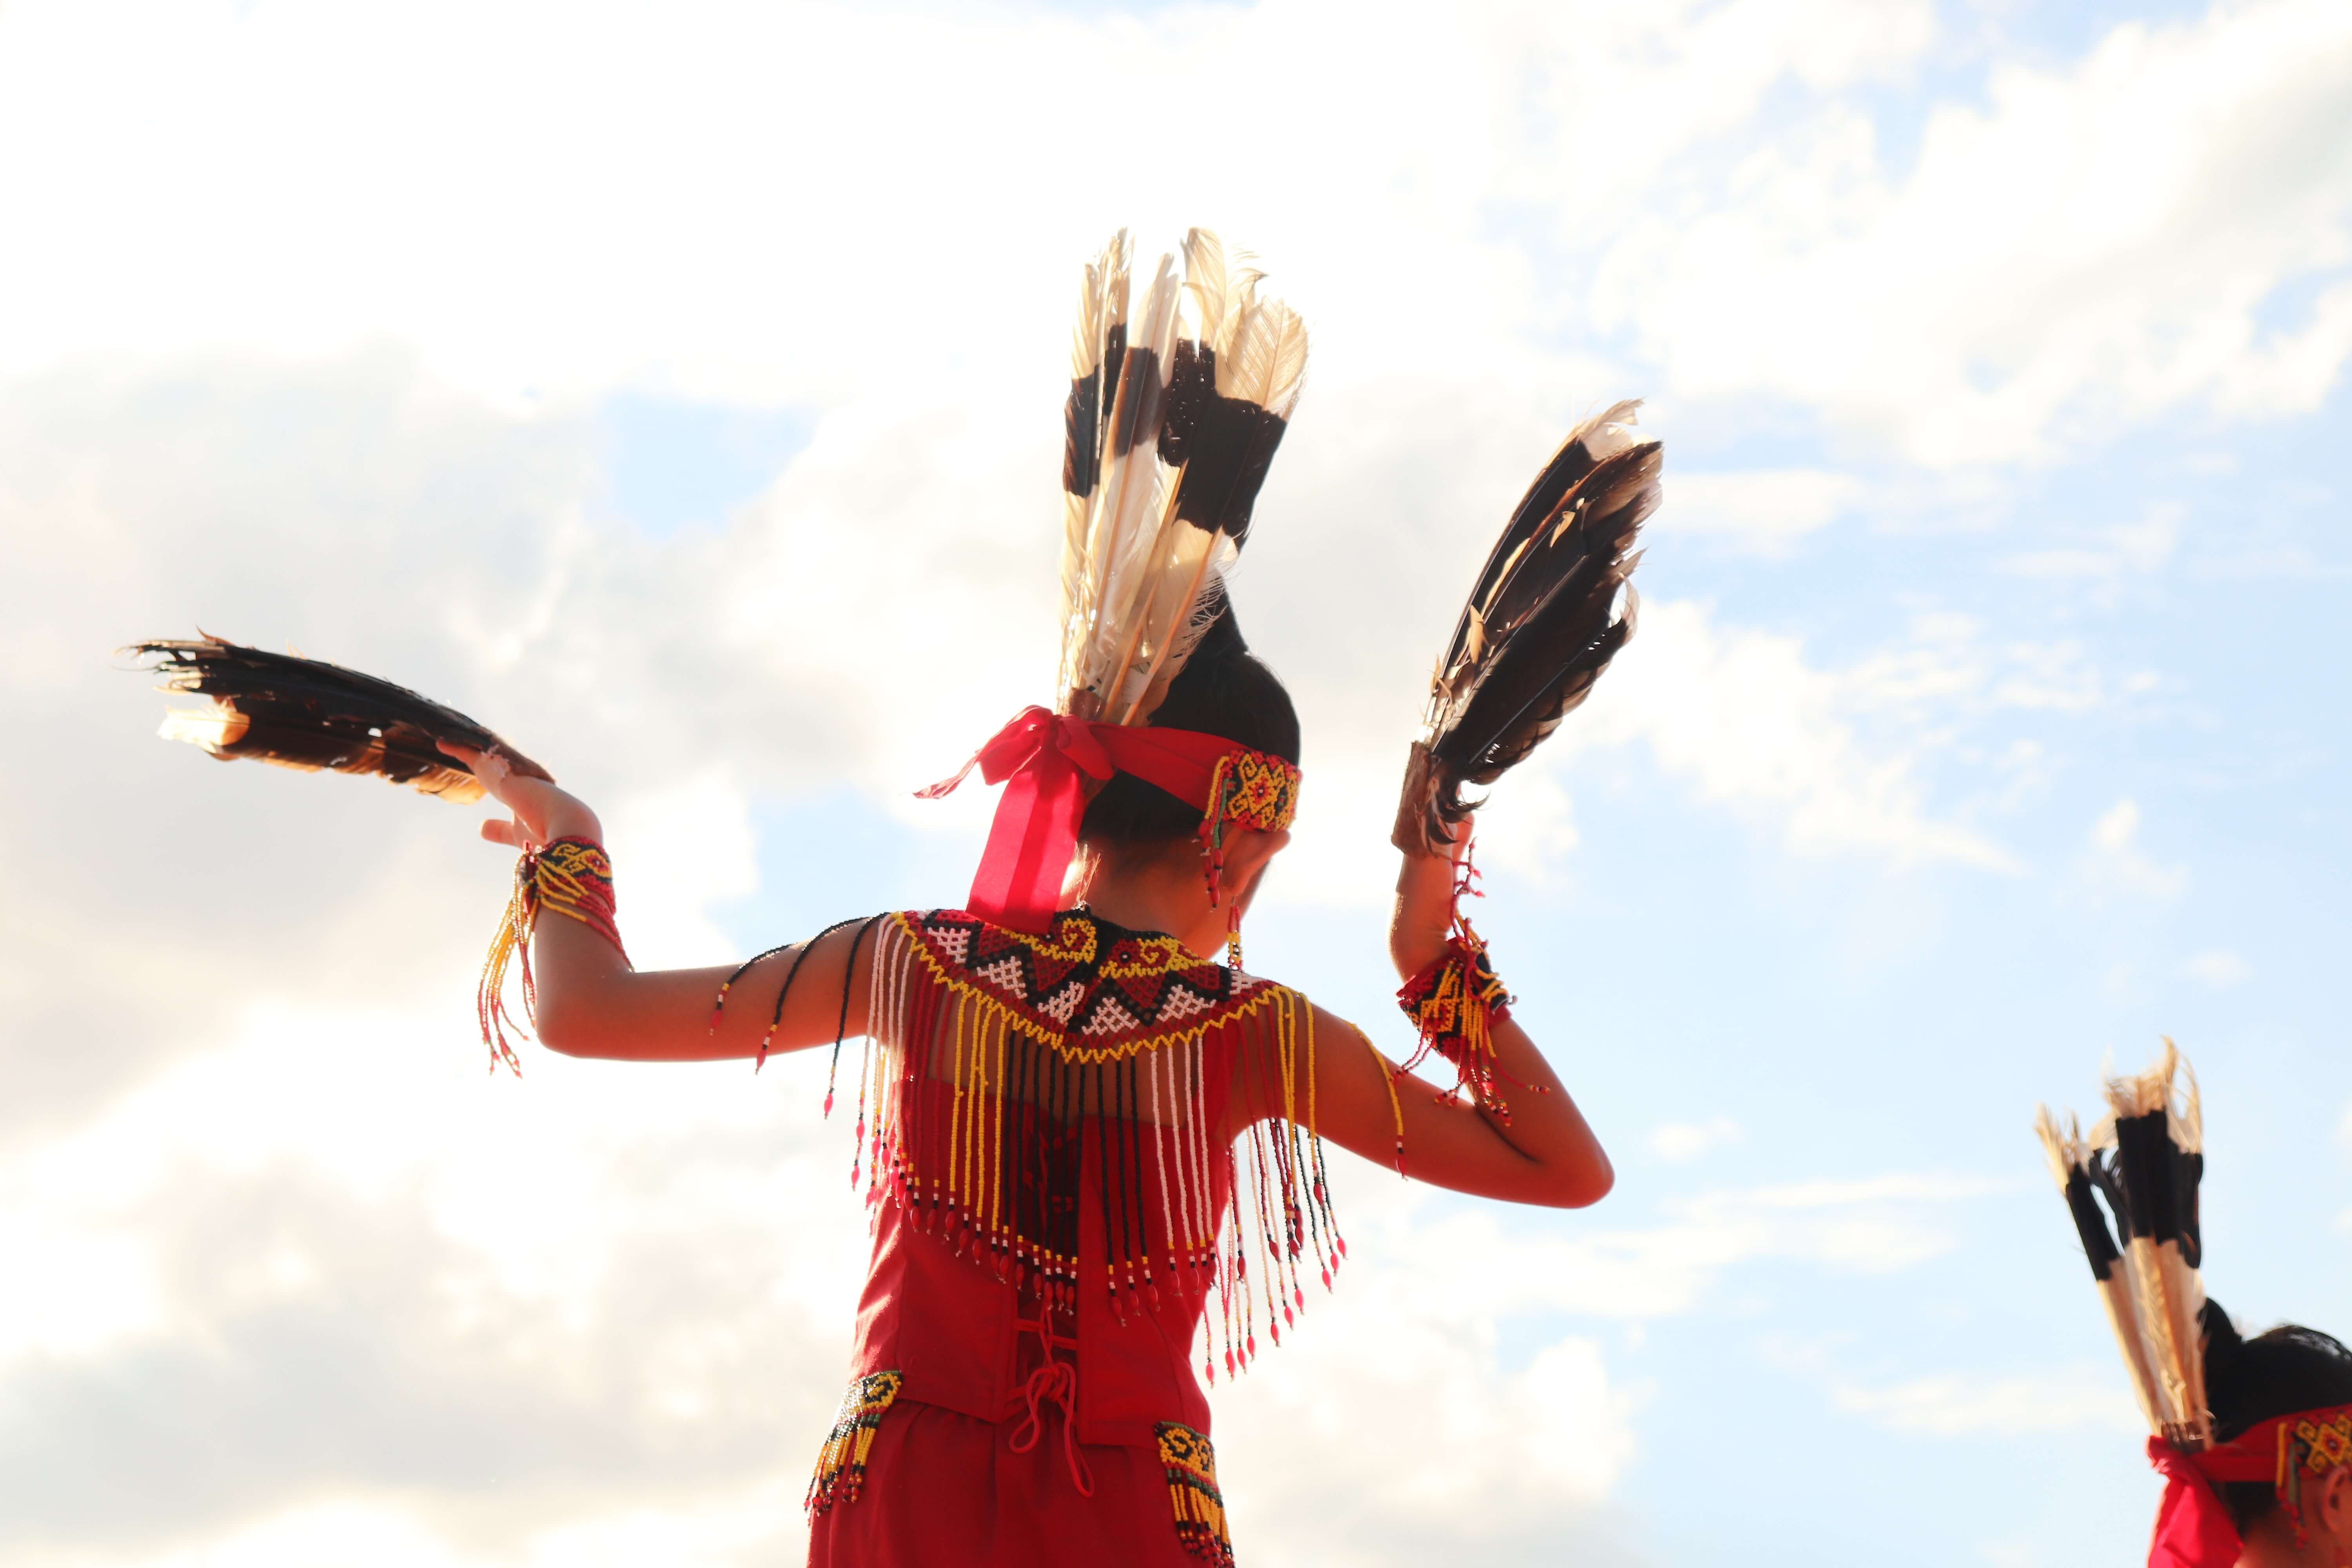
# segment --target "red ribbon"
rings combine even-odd
[[[2267,1454],[2232,1454],[2228,1447],[2191,1454],[2175,1447],[2161,1437],[2150,1436],[2147,1451],[2151,1464],[2167,1479],[2150,1545],[2149,1568],[2233,1568],[2242,1550],[2240,1537],[2214,1483],[2225,1480],[2273,1480],[2276,1461]]]
[[[978,766],[986,784],[1006,783],[966,906],[969,911],[999,925],[1042,935],[1049,929],[1076,847],[1090,780],[1104,781],[1123,771],[1156,785],[1197,809],[1205,809],[1217,760],[1247,749],[1226,738],[1192,731],[1089,722],[1032,705],[1014,716],[952,776],[917,793],[919,798],[936,799],[950,794]]]
[[[2233,1568],[2242,1552],[2242,1542],[2217,1489],[2221,1483],[2258,1481],[2271,1484],[2302,1539],[2299,1497],[2304,1481],[2327,1472],[2342,1462],[2333,1448],[2307,1449],[2299,1429],[2303,1424],[2333,1425],[2352,1413],[2352,1404],[2292,1412],[2257,1423],[2227,1442],[2192,1452],[2177,1448],[2160,1437],[2150,1437],[2147,1450],[2151,1464],[2168,1479],[2150,1547],[2149,1568]]]

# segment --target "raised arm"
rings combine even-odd
[[[1507,1201],[1561,1207],[1584,1207],[1604,1197],[1613,1184],[1613,1169],[1601,1143],[1540,1050],[1516,1021],[1497,1022],[1490,1035],[1510,1120],[1404,1073],[1349,1022],[1318,1007],[1315,1012],[1315,1088],[1320,1132],[1344,1148],[1384,1165],[1397,1163],[1401,1121],[1403,1173],[1445,1188]],[[1442,953],[1449,927],[1454,867],[1445,858],[1408,855],[1403,858],[1390,937],[1391,956],[1401,979],[1414,975]]]
[[[679,1062],[757,1056],[774,1019],[770,1052],[802,1049],[865,1032],[872,936],[861,921],[837,927],[815,939],[767,955],[735,981],[714,1031],[713,1001],[733,967],[636,971],[599,934],[580,921],[548,913],[537,921],[531,942],[538,1038],[550,1049],[582,1058]],[[520,850],[570,837],[603,843],[601,824],[588,805],[549,782],[513,773],[497,755],[445,746],[476,771],[488,793],[511,813],[511,820],[483,823],[483,837]],[[780,1018],[775,1005],[788,974],[792,983]]]

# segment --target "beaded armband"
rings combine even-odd
[[[519,1075],[520,1063],[508,1037],[509,1027],[520,1027],[506,1008],[504,997],[509,969],[520,963],[526,1016],[535,1025],[535,983],[530,965],[530,940],[542,910],[551,910],[589,927],[627,958],[615,921],[616,903],[611,863],[602,847],[583,837],[566,837],[526,852],[518,859],[513,889],[491,943],[478,986],[478,1012],[485,1045],[491,1052],[493,1068],[500,1060]]]

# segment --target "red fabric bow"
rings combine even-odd
[[[2175,1447],[2160,1436],[2150,1436],[2147,1449],[2149,1461],[2167,1479],[2150,1546],[2149,1568],[2234,1568],[2242,1544],[2214,1483],[2228,1480],[2273,1480],[2276,1463],[2271,1453],[2238,1453],[2236,1443],[2191,1454]],[[2256,1431],[2269,1436],[2269,1423]]]
[[[1203,810],[1217,760],[1247,749],[1226,738],[1192,731],[1089,722],[1032,705],[1014,716],[954,775],[917,793],[919,798],[937,799],[952,792],[977,765],[989,784],[1007,781],[966,906],[971,914],[1009,928],[1043,935],[1057,910],[1087,796],[1086,780],[1107,781],[1116,771],[1133,774]]]

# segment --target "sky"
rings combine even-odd
[[[2335,0],[2182,5],[1834,0],[1646,5],[327,5],[7,2],[0,15],[0,674],[13,743],[0,753],[0,1563],[111,1568],[774,1563],[798,1560],[800,1492],[843,1382],[866,1234],[817,1058],[652,1068],[529,1054],[520,1080],[485,1075],[467,994],[510,871],[466,809],[371,783],[221,765],[152,738],[163,703],[114,650],[198,629],[347,663],[424,689],[507,732],[603,813],[638,963],[723,962],[860,912],[960,900],[991,802],[910,798],[1052,681],[1058,408],[1078,266],[1122,225],[1150,255],[1201,223],[1255,253],[1315,333],[1310,381],[1233,588],[1244,626],[1300,703],[1309,778],[1297,837],[1251,923],[1250,960],[1404,1049],[1383,952],[1389,817],[1429,665],[1507,507],[1574,421],[1629,395],[1667,453],[1636,636],[1585,710],[1494,793],[1477,917],[1529,1024],[1617,1160],[1616,1193],[1572,1215],[1481,1205],[1335,1157],[1352,1260],[1288,1345],[1216,1400],[1220,1468],[1243,1560],[1268,1563],[2124,1565],[2140,1560],[2156,1495],[2127,1385],[2028,1126],[2036,1102],[2093,1110],[2102,1062],[2134,1069],[2176,1037],[2205,1087],[2207,1285],[2242,1321],[2352,1329],[2352,1066],[2338,990],[2347,920],[2346,531],[2352,473],[2352,11]]]

